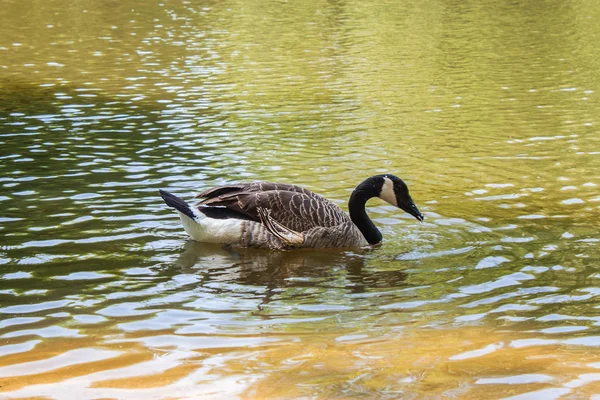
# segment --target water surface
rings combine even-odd
[[[241,1],[205,2],[5,1],[0,13],[0,394],[7,399],[32,398],[74,399],[95,398],[144,399],[199,398],[484,398],[547,399],[600,398],[599,258],[600,178],[598,23],[600,6],[590,1],[499,3],[317,1],[308,3]],[[367,176],[387,172],[403,177],[426,220],[423,224],[376,199],[367,209],[384,234],[385,245],[372,251],[305,251],[273,252],[231,249],[188,241],[175,214],[163,204],[156,190],[161,187],[187,198],[212,185],[249,180],[272,180],[301,184],[345,206],[352,187]]]

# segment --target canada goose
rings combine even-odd
[[[178,212],[186,232],[196,241],[228,244],[241,247],[280,249],[299,247],[318,248],[348,248],[379,244],[383,236],[367,215],[364,204],[371,198],[377,197],[407,212],[421,222],[423,218],[410,196],[406,184],[395,175],[385,174],[369,177],[357,186],[350,196],[348,207],[349,216],[336,205],[323,197],[299,186],[281,183],[259,182],[235,184],[208,189],[195,196],[203,200],[194,206],[166,191],[160,190],[161,196],[168,206],[175,208]]]

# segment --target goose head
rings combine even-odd
[[[417,207],[409,194],[408,188],[404,181],[394,175],[388,174],[373,176],[366,181],[370,181],[368,185],[373,197],[378,197],[390,204],[399,208],[416,218],[419,221],[423,221],[424,217]]]

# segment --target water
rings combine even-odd
[[[0,397],[152,399],[182,398],[484,398],[549,399],[600,398],[600,332],[598,250],[600,143],[598,139],[598,4],[586,0],[513,3],[389,2],[183,2],[5,1],[0,15]],[[156,190],[162,187],[189,199],[195,191],[226,182],[272,180],[302,184],[345,206],[350,191],[362,178],[386,171],[404,178],[426,219],[423,224],[381,202],[371,201],[368,211],[384,233],[385,245],[372,251],[307,251],[273,252],[230,249],[188,241],[175,214],[163,204]]]

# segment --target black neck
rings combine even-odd
[[[365,204],[370,198],[378,196],[379,194],[375,187],[371,185],[365,185],[366,181],[358,186],[353,192],[349,200],[348,208],[351,220],[357,227],[363,235],[369,244],[373,245],[381,242],[382,238],[382,234],[368,216],[365,209]]]

